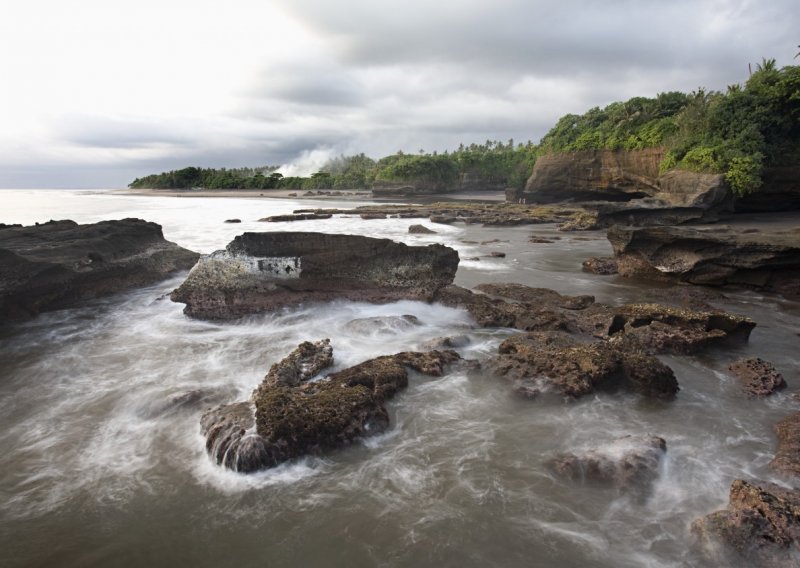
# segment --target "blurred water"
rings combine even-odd
[[[224,324],[193,321],[164,296],[181,282],[180,274],[174,279],[0,329],[0,566],[300,566],[710,566],[692,552],[689,525],[696,518],[725,505],[730,482],[739,476],[776,481],[766,466],[776,447],[771,425],[799,406],[785,393],[763,400],[747,400],[723,369],[737,357],[759,355],[775,363],[795,390],[799,384],[798,304],[748,293],[736,294],[722,307],[751,316],[759,323],[749,344],[691,357],[663,357],[676,373],[682,389],[674,403],[645,402],[632,395],[599,395],[568,404],[519,400],[511,395],[507,384],[478,372],[453,372],[441,378],[413,376],[409,387],[389,403],[391,427],[385,434],[322,458],[310,458],[250,476],[221,470],[207,458],[197,422],[205,406],[247,398],[271,365],[302,341],[331,337],[338,369],[378,355],[411,349],[432,338],[466,333],[471,342],[459,352],[469,358],[487,357],[512,330],[476,330],[464,311],[409,301],[380,306],[345,302],[299,308]],[[0,222],[34,223],[62,217],[84,222],[135,216],[162,223],[166,238],[203,253],[221,248],[245,230],[311,230],[380,236],[415,244],[441,242],[457,248],[463,258],[503,251],[508,256],[462,262],[456,280],[463,285],[502,281],[549,287],[565,293],[591,293],[608,302],[648,299],[649,289],[625,279],[582,274],[579,264],[585,257],[611,253],[602,233],[562,234],[552,226],[499,228],[424,223],[438,232],[432,235],[409,235],[406,228],[419,220],[342,218],[294,223],[258,223],[258,218],[310,206],[306,200],[135,197],[94,192],[0,191]],[[669,448],[663,470],[647,500],[633,500],[610,489],[580,486],[553,477],[544,463],[556,453],[591,448],[632,432],[665,437]],[[422,324],[371,334],[347,323],[360,317],[415,315]],[[529,234],[562,237],[552,244],[529,244]],[[196,404],[169,404],[190,392]],[[243,221],[233,226],[222,221],[236,217]]]

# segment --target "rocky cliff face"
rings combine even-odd
[[[224,249],[201,258],[186,280],[171,296],[172,301],[186,303],[185,314],[208,319],[229,319],[307,302],[320,302],[342,299],[380,303],[405,299],[430,301],[437,290],[452,283],[460,260],[456,251],[443,245],[409,246],[389,240],[350,235],[296,232],[275,232],[271,233],[245,233],[237,237]]]
[[[663,175],[659,175],[659,166],[665,154],[661,147],[632,151],[598,150],[546,155],[539,158],[524,191],[507,193],[507,199],[525,203],[548,203],[564,201],[603,201],[624,202],[643,199],[647,199],[646,208],[653,209],[654,202],[659,208],[680,210],[681,216],[689,218],[700,216],[689,214],[691,210],[701,211],[730,208],[732,197],[722,175],[697,173],[679,170],[672,170]]]
[[[198,254],[180,247],[164,239],[160,225],[137,219],[125,219],[81,225],[69,220],[55,221],[28,227],[15,226],[0,228],[0,321],[25,319],[41,312],[69,306],[81,300],[95,298],[135,286],[149,284],[164,278],[172,271],[189,269],[198,260]]]

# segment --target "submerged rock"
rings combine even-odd
[[[731,484],[729,505],[727,509],[715,512],[693,522],[692,531],[709,555],[720,565],[738,564],[743,561],[756,568],[788,568],[800,565],[800,491],[760,481],[750,482],[739,479]]]
[[[330,219],[333,215],[329,214],[303,213],[305,214],[295,214],[277,215],[259,219],[260,222],[288,222],[310,220]]]
[[[759,358],[750,358],[746,359],[740,359],[729,366],[729,371],[741,381],[744,389],[747,394],[752,397],[761,397],[770,395],[777,391],[786,387],[786,383],[781,373],[777,371],[772,363],[763,360]]]
[[[513,336],[500,344],[497,355],[488,362],[487,367],[496,375],[511,381],[518,393],[528,398],[534,398],[542,394],[549,393],[572,398],[577,398],[601,390],[609,391],[618,389],[629,390],[648,397],[667,399],[673,398],[680,388],[672,370],[653,356],[636,349],[629,342],[617,341],[603,341],[591,343],[581,343],[566,334],[549,332],[533,332]]]
[[[323,340],[315,343],[305,342],[283,360],[273,365],[262,384],[254,391],[251,400],[219,407],[208,412],[201,419],[202,432],[206,437],[206,448],[216,463],[240,472],[250,472],[275,466],[288,460],[311,454],[316,455],[346,445],[359,438],[380,433],[389,425],[389,417],[383,403],[408,384],[408,368],[430,376],[442,376],[445,366],[461,358],[454,351],[407,352],[378,357],[314,381],[308,380],[333,363],[329,340]]]
[[[297,232],[273,232],[269,233],[245,233],[235,238],[224,250],[202,257],[183,284],[172,293],[171,300],[187,304],[184,313],[190,316],[209,319],[228,319],[308,302],[323,302],[338,299],[383,303],[404,299],[430,301],[438,289],[451,283],[458,267],[459,257],[456,251],[443,245],[409,246],[386,239],[349,235]]]
[[[411,234],[436,234],[437,232],[423,225],[419,224],[416,224],[409,226],[408,231]]]
[[[774,429],[778,437],[778,447],[775,456],[769,466],[780,473],[789,475],[800,476],[800,412],[796,412],[774,425]]]
[[[394,334],[422,324],[417,317],[410,314],[398,316],[381,316],[352,319],[344,325],[345,330],[364,335],[381,334]]]
[[[199,255],[164,239],[161,225],[137,219],[125,219],[82,225],[69,220],[56,221],[25,227],[8,227],[0,229],[0,321],[25,319],[42,312],[70,306],[80,301],[106,295],[133,287],[151,284],[165,278],[174,271],[188,269],[194,265]]]
[[[645,491],[658,476],[661,461],[666,452],[667,447],[664,439],[659,437],[641,435],[623,437],[609,443],[579,454],[571,453],[561,454],[550,462],[550,467],[555,473],[572,481],[614,487],[621,491]]]
[[[756,232],[745,232],[742,227],[717,226],[711,229],[701,229],[685,227],[651,227],[643,228],[612,226],[607,233],[618,262],[620,275],[716,286],[734,285],[773,291],[792,297],[800,297],[800,231],[770,229]]]

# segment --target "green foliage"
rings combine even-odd
[[[581,115],[565,115],[541,141],[542,151],[559,152],[599,149],[630,150],[657,147],[665,148],[667,152],[659,167],[661,173],[676,167],[699,172],[724,173],[733,190],[741,195],[756,190],[761,186],[761,172],[765,166],[790,163],[800,155],[800,67],[791,65],[778,70],[775,60],[764,59],[744,85],[730,85],[725,94],[699,89],[689,94],[674,92],[660,94],[654,99],[637,97],[625,102],[615,102],[602,109],[594,108]]]

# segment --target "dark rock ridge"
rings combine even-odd
[[[749,230],[735,226],[717,226],[707,229],[683,227],[631,227],[612,226],[607,233],[616,257],[620,275],[710,285],[737,285],[773,291],[792,297],[800,297],[800,230]]]
[[[746,359],[740,359],[729,366],[729,371],[743,383],[743,387],[746,393],[752,397],[761,397],[770,395],[777,391],[786,387],[786,383],[781,373],[778,372],[772,363],[763,360],[759,358],[750,358]]]
[[[647,397],[667,399],[672,399],[679,389],[673,371],[653,356],[620,339],[588,343],[582,343],[563,333],[555,332],[533,332],[514,336],[501,343],[497,355],[485,365],[495,374],[511,381],[517,393],[527,398],[533,398],[549,393],[564,397],[576,398],[599,391],[629,390]]]
[[[513,203],[481,203],[455,202],[443,203],[439,202],[426,205],[373,205],[363,206],[352,209],[340,209],[324,208],[295,210],[294,214],[321,214],[358,215],[362,217],[379,219],[387,217],[404,218],[426,218],[435,223],[448,224],[459,222],[467,224],[481,224],[485,226],[513,226],[529,224],[560,223],[560,230],[582,230],[595,229],[605,225],[599,220],[597,212],[585,210],[577,207],[520,205]]]
[[[594,302],[591,296],[563,296],[550,289],[533,288],[518,284],[486,284],[477,287],[478,293],[456,286],[447,286],[436,293],[436,301],[448,306],[465,308],[480,327],[506,327],[529,331],[560,331],[590,339],[607,339],[619,335],[636,342],[649,352],[685,354],[697,352],[712,345],[735,341],[746,341],[755,324],[752,320],[718,311],[701,311],[649,303],[611,306]]]
[[[184,313],[190,316],[209,319],[229,319],[307,302],[323,302],[338,299],[383,303],[404,299],[430,301],[438,289],[452,283],[460,259],[456,251],[443,245],[409,246],[389,240],[350,235],[296,232],[273,232],[269,233],[245,233],[235,238],[224,250],[202,257],[182,285],[172,293],[171,300],[187,304]]]
[[[288,222],[308,220],[313,220],[328,219],[333,216],[330,214],[321,214],[308,213],[304,214],[297,214],[277,215],[259,219],[260,222]]]
[[[800,565],[800,490],[787,489],[774,484],[759,481],[749,482],[738,478],[731,485],[728,509],[715,512],[693,522],[692,531],[707,552],[720,566],[741,565],[742,561],[755,568],[788,568]]]
[[[137,219],[125,219],[82,225],[68,220],[51,222],[27,227],[15,226],[0,229],[0,321],[25,319],[41,312],[70,306],[80,301],[98,297],[136,286],[151,284],[165,278],[174,271],[188,269],[194,265],[200,255],[165,240],[160,225]]]
[[[383,403],[408,385],[408,369],[432,376],[442,376],[445,366],[458,360],[459,356],[454,351],[407,352],[378,357],[315,381],[309,381],[333,363],[329,339],[314,343],[304,342],[286,358],[273,366],[250,400],[219,407],[208,412],[201,417],[201,429],[206,438],[206,447],[213,461],[230,469],[245,473],[273,467],[286,461],[308,455],[316,455],[350,444],[356,439],[383,432],[389,424],[389,417]]]
[[[574,482],[616,487],[620,492],[634,491],[643,492],[658,477],[661,461],[666,452],[667,446],[664,439],[656,436],[638,435],[623,437],[606,444],[579,454],[569,453],[559,455],[550,462],[551,469],[558,475]]]
[[[796,412],[774,425],[774,429],[778,437],[778,447],[775,456],[769,465],[778,472],[783,474],[796,476],[800,477],[800,412]]]

